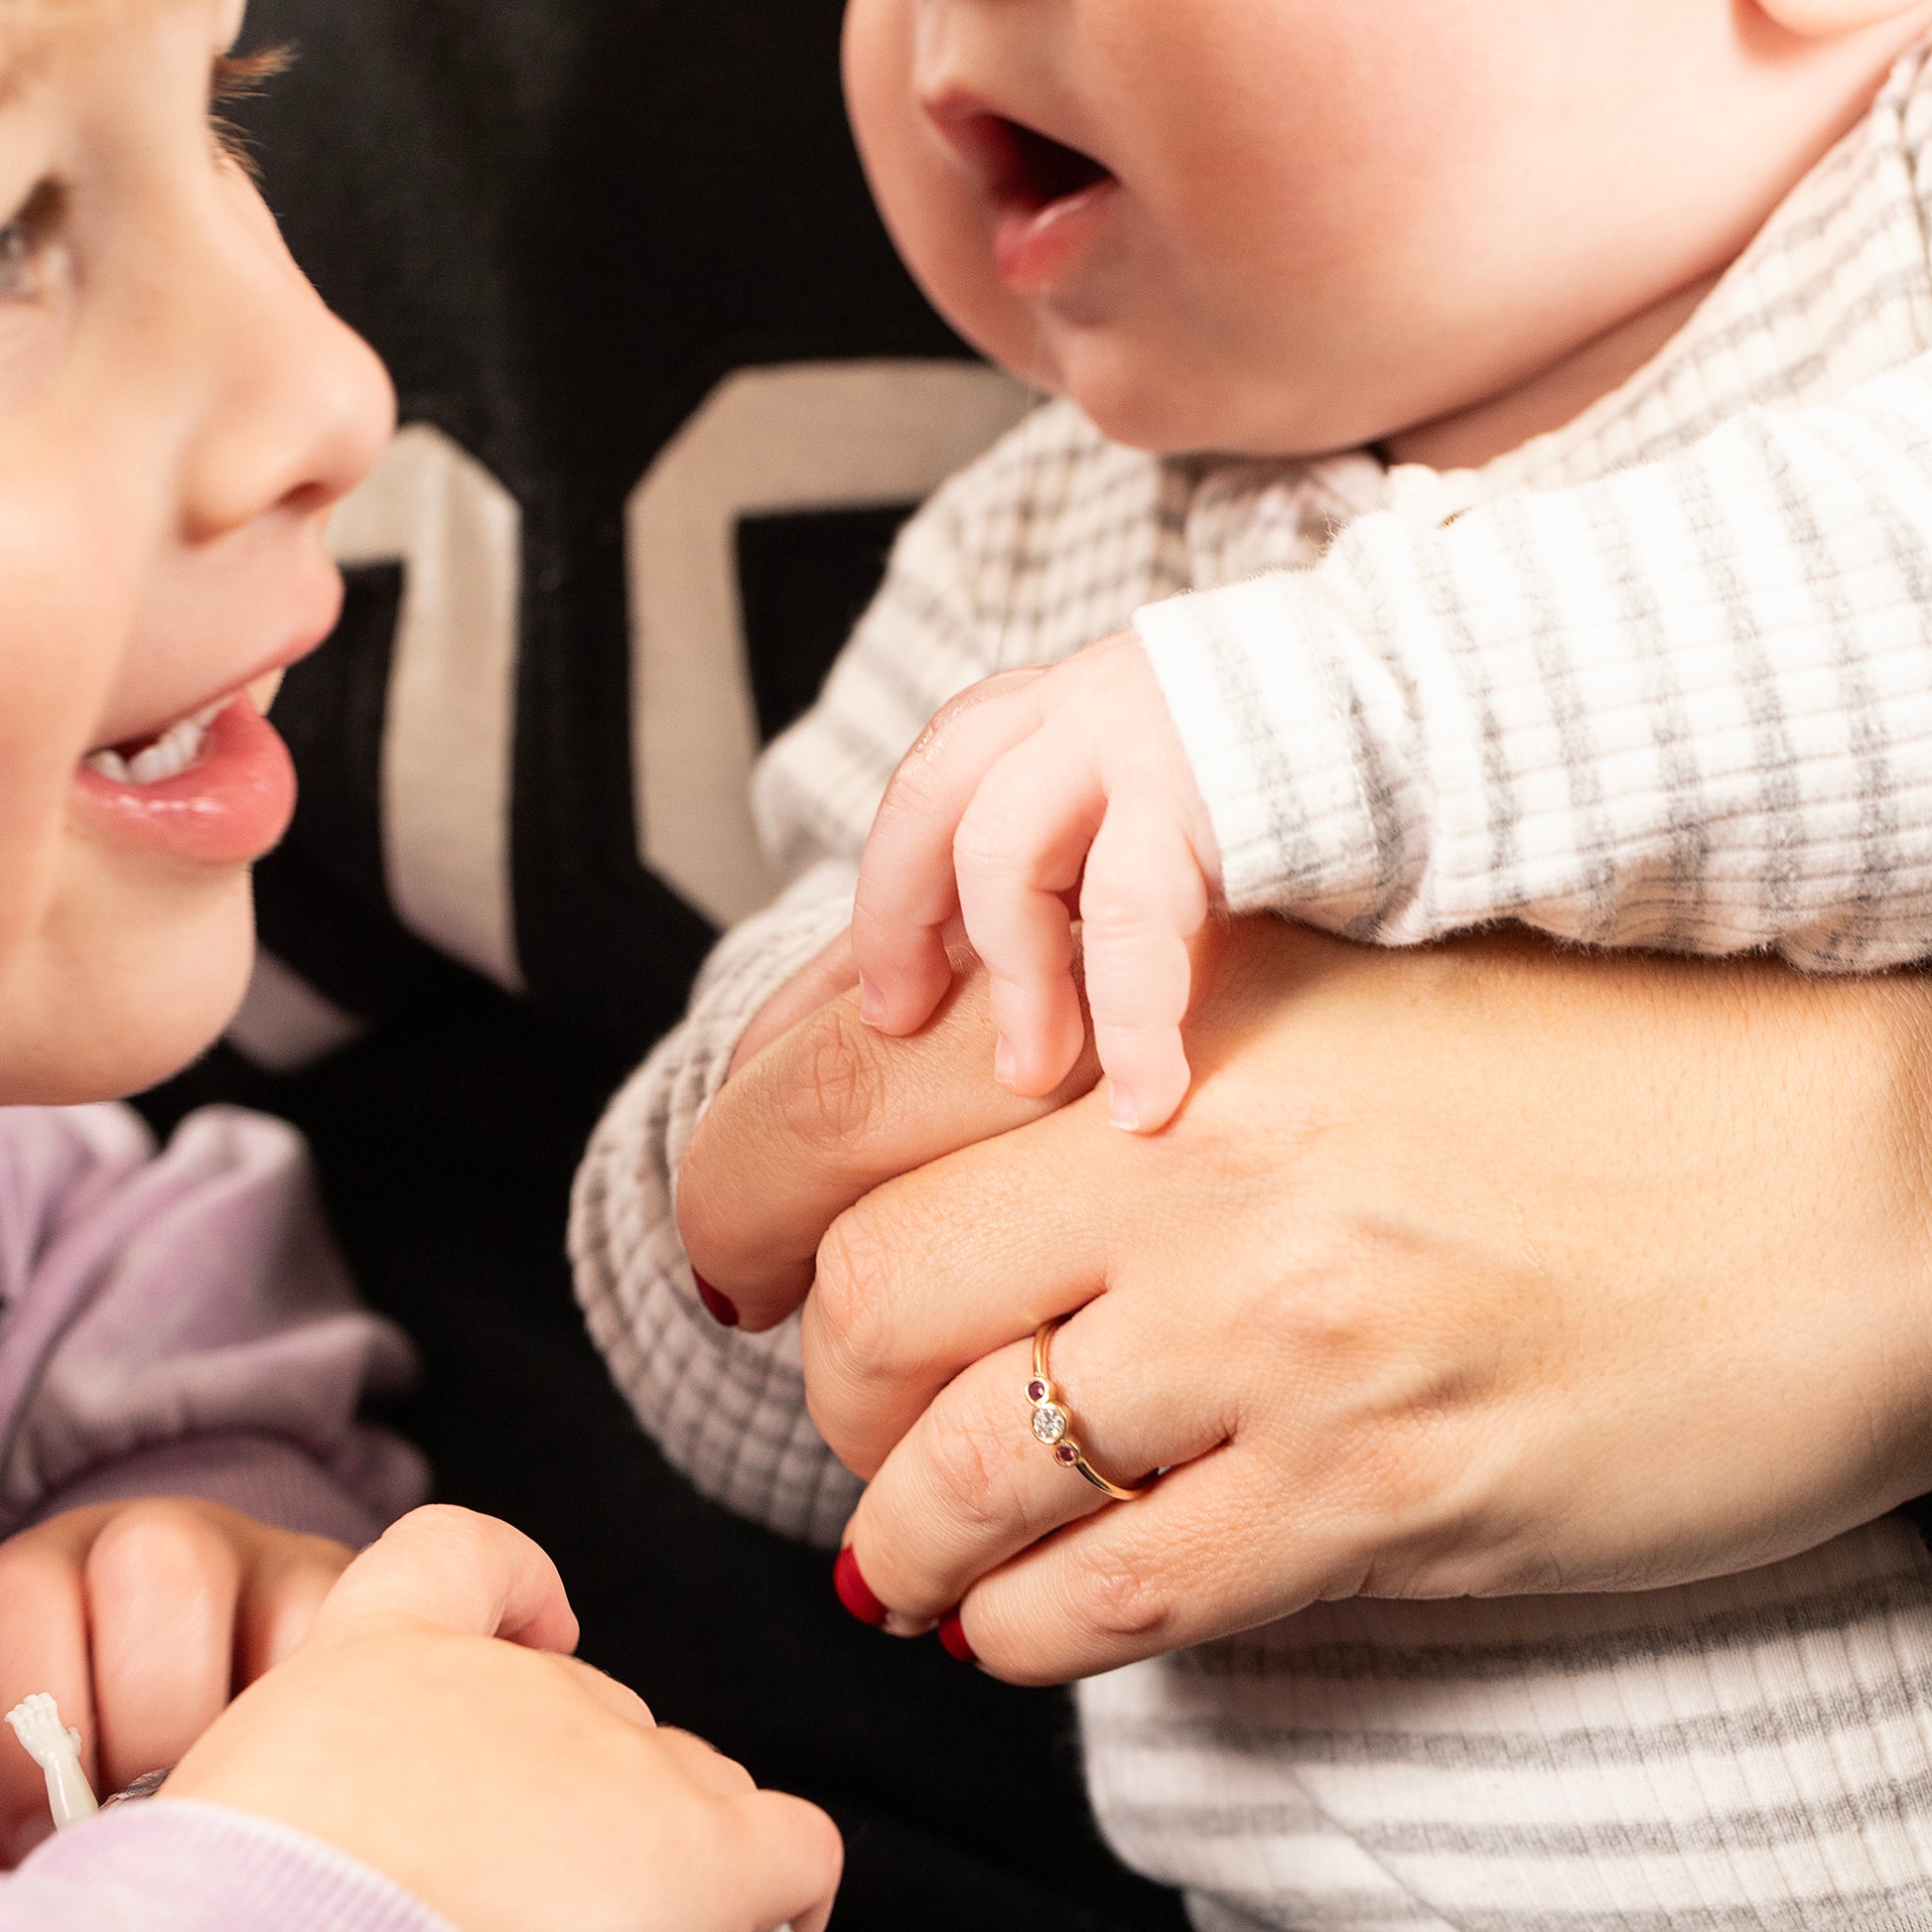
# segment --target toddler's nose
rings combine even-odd
[[[263,231],[229,251],[223,283],[209,305],[220,371],[186,481],[186,517],[190,541],[211,539],[281,505],[326,510],[366,477],[394,429],[395,397],[387,372],[370,347],[328,309],[289,255],[263,209]]]

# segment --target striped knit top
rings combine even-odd
[[[1057,658],[1132,621],[1148,646],[1213,813],[1234,907],[1277,909],[1373,942],[1414,943],[1507,914],[1564,937],[1714,953],[1770,946],[1805,968],[1867,969],[1932,955],[1932,75],[1923,48],[1901,61],[1864,121],[1816,169],[1654,361],[1572,423],[1477,471],[1441,474],[1354,454],[1309,463],[1160,459],[1109,444],[1067,403],[1048,404],[937,494],[901,535],[885,585],[812,711],[768,751],[755,781],[759,832],[790,888],[719,945],[678,1028],[614,1102],[579,1174],[571,1246],[591,1326],[644,1426],[703,1491],[781,1532],[832,1545],[859,1492],[807,1419],[794,1322],[759,1337],[718,1329],[698,1308],[671,1214],[670,1177],[750,1017],[846,919],[864,836],[893,767],[940,703],[994,670]],[[1081,1687],[1090,1784],[1103,1827],[1126,1861],[1190,1890],[1203,1928],[1932,1926],[1932,1562],[1895,1520],[1753,1576],[1637,1596],[1322,1606],[1240,1640],[1119,1671]]]

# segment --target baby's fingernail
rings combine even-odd
[[[871,980],[862,975],[859,983],[861,1018],[866,1025],[877,1027],[883,1025],[886,1015],[886,1003],[883,995]]]
[[[1017,1053],[1011,1041],[1002,1034],[997,1040],[995,1059],[995,1076],[998,1083],[1009,1088],[1013,1086],[1017,1078]]]
[[[699,1298],[709,1314],[721,1325],[728,1328],[736,1328],[742,1318],[733,1303],[693,1270],[693,1278]]]
[[[1130,1132],[1137,1131],[1140,1124],[1140,1111],[1131,1091],[1113,1080],[1110,1084],[1110,1122],[1114,1127]]]
[[[877,1628],[885,1624],[889,1607],[877,1596],[864,1578],[852,1549],[846,1546],[839,1554],[834,1566],[834,1586],[840,1601],[850,1614],[866,1625]]]
[[[940,1643],[950,1656],[963,1663],[974,1664],[979,1660],[964,1633],[959,1613],[955,1609],[941,1619],[937,1631]]]

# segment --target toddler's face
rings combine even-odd
[[[218,1030],[238,997],[252,948],[248,866],[281,836],[294,798],[287,754],[243,692],[315,646],[335,623],[342,587],[322,541],[328,510],[371,466],[393,421],[388,381],[368,349],[327,314],[286,253],[263,203],[209,126],[212,65],[238,26],[237,0],[0,0],[0,1101],[78,1098],[131,1089],[175,1068]]]
[[[1146,448],[1302,455],[1385,437],[1506,394],[1600,336],[1692,289],[1729,259],[1861,102],[1891,50],[1864,34],[1801,42],[1747,0],[849,0],[845,62],[852,114],[876,193],[905,259],[955,325],[997,359],[1078,402],[1111,435]]]

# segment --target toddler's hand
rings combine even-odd
[[[995,1077],[1019,1095],[1044,1095],[1062,1081],[1082,1050],[1085,1029],[1073,980],[1072,905],[1078,904],[1087,999],[1116,1125],[1149,1132],[1167,1124],[1190,1079],[1178,1028],[1188,1006],[1191,939],[1220,888],[1220,855],[1208,813],[1153,670],[1137,638],[1122,632],[1053,667],[1004,673],[966,692],[938,714],[892,779],[864,856],[852,930],[866,1022],[891,1035],[911,1034],[929,1018],[951,980],[946,941],[961,928],[988,967],[993,1016],[999,1033]]]
[[[83,1767],[102,1798],[146,1772],[173,1765],[238,1690],[296,1648],[351,1553],[340,1544],[281,1531],[214,1504],[170,1497],[72,1510],[0,1543],[0,1711],[35,1693],[52,1693],[66,1723],[80,1730]],[[52,1830],[43,1773],[10,1734],[0,1730],[0,1851],[11,1865]]]
[[[605,1928],[610,1932],[824,1932],[843,1855],[833,1822],[804,1801],[757,1789],[748,1773],[687,1733],[658,1726],[635,1694],[569,1656],[578,1631],[556,1572],[540,1549],[505,1524],[442,1506],[406,1516],[345,1573],[299,1654],[236,1701],[188,1755],[156,1803],[196,1797],[268,1816],[328,1841],[392,1876],[466,1932],[529,1932],[529,1928]]]

